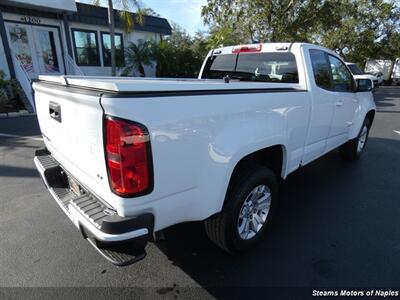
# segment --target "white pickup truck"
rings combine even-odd
[[[38,118],[45,145],[44,149],[37,151],[34,160],[48,190],[65,213],[94,247],[115,265],[126,265],[144,257],[146,243],[154,240],[163,229],[178,223],[204,220],[206,232],[213,242],[228,252],[235,253],[245,251],[259,241],[266,229],[278,200],[278,183],[292,172],[334,149],[339,148],[344,159],[355,160],[363,153],[375,112],[370,80],[355,80],[343,60],[334,52],[312,44],[296,43],[267,43],[220,48],[211,51],[206,58],[198,79],[180,79],[93,77],[79,76],[43,77],[33,84]]]

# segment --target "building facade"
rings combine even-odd
[[[110,46],[110,38],[108,24],[108,13],[106,8],[81,3],[77,3],[73,0],[60,0],[56,1],[46,0],[2,0],[0,6],[0,68],[5,74],[7,78],[15,78],[19,81],[29,100],[34,105],[34,100],[30,89],[30,83],[41,75],[86,75],[107,76],[111,75]],[[135,43],[139,40],[153,40],[158,42],[163,36],[171,34],[171,27],[166,19],[157,17],[145,16],[143,24],[135,24],[133,31],[128,33],[124,30],[124,26],[118,16],[119,12],[114,10],[115,20],[115,34],[116,58],[118,70],[120,73],[125,65],[124,48],[129,42]],[[155,66],[148,66],[145,70],[146,76],[155,76]],[[131,13],[134,20],[135,14]]]

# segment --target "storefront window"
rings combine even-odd
[[[125,65],[124,60],[124,54],[123,43],[122,34],[117,34],[116,32],[114,42],[115,40],[115,44],[116,66],[118,67],[122,67]],[[102,33],[102,37],[103,55],[104,66],[111,66],[111,41],[110,34],[106,33]]]
[[[25,27],[21,27],[17,25],[13,25],[9,27],[10,43],[11,48],[16,58],[27,73],[35,73],[31,51],[31,48],[29,44],[29,40],[27,30]]]
[[[41,52],[41,57],[44,67],[44,73],[56,73],[60,72],[58,60],[56,50],[54,35],[55,34],[51,31],[39,29],[37,31],[39,39],[39,45]]]
[[[79,30],[73,29],[73,35],[75,55],[76,62],[78,65],[95,66],[100,66],[99,55],[97,40],[96,31],[91,31]]]

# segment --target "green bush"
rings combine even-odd
[[[4,71],[0,70],[0,110],[6,106],[9,102],[10,99],[8,93],[9,80],[5,80],[5,75]]]

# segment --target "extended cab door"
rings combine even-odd
[[[314,49],[311,47],[305,49],[309,56],[309,61],[308,69],[312,69],[313,75],[310,79],[310,85],[312,88],[312,93],[313,103],[308,135],[305,146],[302,165],[311,161],[342,144],[348,140],[349,132],[354,116],[358,101],[357,95],[355,92],[355,82],[350,72],[344,63],[336,56],[321,49]]]
[[[357,95],[355,92],[355,83],[352,75],[345,64],[338,58],[330,54],[326,54],[330,63],[332,88],[331,89],[334,97],[334,113],[326,150],[329,151],[346,142],[348,138],[350,128],[353,123],[354,116],[358,101]]]
[[[306,164],[325,153],[327,140],[329,136],[332,121],[335,110],[335,105],[336,93],[331,91],[331,74],[329,61],[325,52],[319,49],[313,49],[307,46],[304,48],[305,52],[305,60],[309,76],[309,83],[311,90],[312,103],[308,134],[305,144],[302,165]]]

